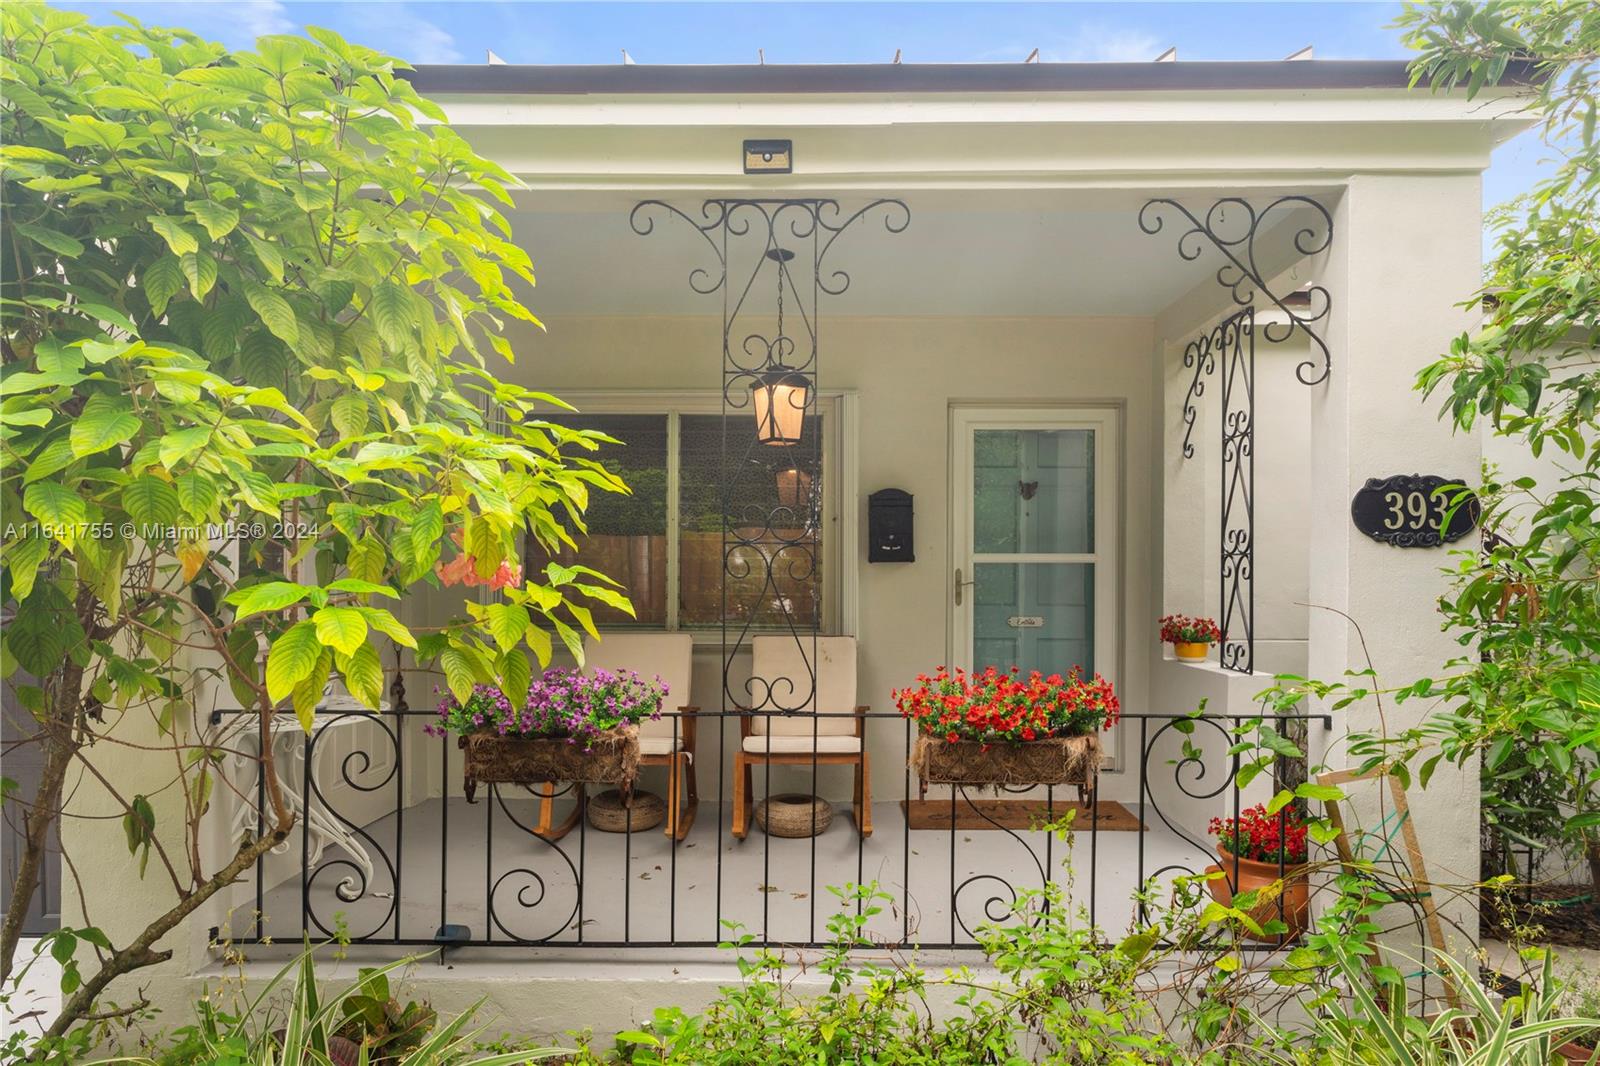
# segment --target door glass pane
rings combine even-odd
[[[991,665],[1005,671],[1016,665],[1025,673],[1035,670],[1064,675],[1076,665],[1087,675],[1094,673],[1094,565],[1086,563],[977,563],[974,569],[974,629],[973,666],[979,672]]]
[[[1087,429],[1055,430],[976,430],[974,444],[974,550],[980,554],[1046,553],[1061,554],[1094,553],[1094,431]]]
[[[561,424],[604,432],[622,443],[603,445],[595,454],[574,449],[574,453],[598,460],[632,489],[631,495],[591,490],[586,517],[588,536],[576,536],[578,550],[563,547],[554,558],[561,563],[587,565],[621,583],[637,614],[633,619],[621,610],[588,600],[578,601],[592,609],[595,623],[610,626],[634,625],[660,627],[666,624],[667,555],[666,522],[667,425],[666,415],[598,415],[561,417]],[[549,559],[530,538],[528,558],[531,568],[540,569]]]
[[[821,612],[822,548],[819,515],[821,418],[809,415],[803,423],[801,443],[793,447],[771,447],[756,442],[756,422],[747,412],[736,412],[728,419],[726,439],[722,415],[683,415],[680,420],[680,560],[679,621],[686,628],[720,627],[723,617],[725,583],[729,624],[809,629],[818,624]],[[733,539],[724,558],[724,525]]]

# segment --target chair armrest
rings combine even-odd
[[[740,735],[741,741],[753,735],[753,727],[754,715],[750,712],[746,711],[739,714]]]
[[[855,722],[855,736],[858,738],[864,738],[864,716],[866,712],[870,711],[870,705],[859,705],[854,708]]]
[[[694,752],[697,729],[697,714],[700,708],[690,705],[685,705],[678,708],[681,715],[680,722],[680,742],[684,750]]]

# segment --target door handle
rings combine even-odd
[[[964,586],[972,585],[976,582],[972,580],[963,580],[963,570],[960,568],[956,568],[954,578],[954,594],[955,604],[959,606],[963,604],[963,590]]]

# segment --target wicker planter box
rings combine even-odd
[[[640,753],[636,726],[621,726],[595,738],[588,747],[570,743],[564,738],[513,738],[481,733],[459,736],[458,745],[463,752],[464,793],[469,803],[473,802],[478,783],[531,785],[547,781],[614,785],[625,796],[630,795],[638,769]]]
[[[985,745],[981,742],[962,740],[953,743],[926,735],[919,736],[912,753],[911,766],[924,788],[930,783],[972,786],[1075,785],[1085,789],[1093,789],[1100,761],[1100,747],[1097,734],[1049,738],[1014,745],[1001,743]]]

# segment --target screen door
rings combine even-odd
[[[1076,666],[1088,675],[1098,672],[1114,679],[1117,578],[1116,560],[1115,412],[1106,410],[990,409],[958,408],[953,412],[954,624],[956,665],[979,671],[989,667],[1065,675]]]

